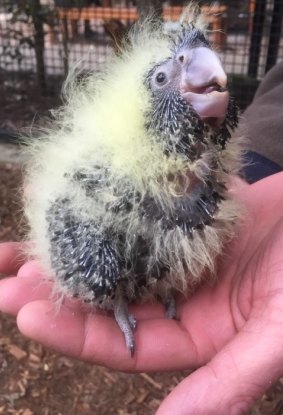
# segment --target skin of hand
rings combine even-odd
[[[283,373],[283,209],[283,172],[260,181],[250,186],[246,185],[235,186],[234,192],[246,209],[246,215],[239,227],[237,235],[229,245],[219,260],[216,283],[202,286],[188,299],[180,298],[177,305],[178,320],[168,320],[164,318],[164,309],[158,304],[131,306],[131,312],[137,317],[138,325],[135,335],[137,348],[132,359],[124,345],[124,339],[113,317],[103,312],[86,312],[74,301],[65,301],[58,312],[54,311],[54,305],[49,298],[51,290],[50,284],[40,282],[40,268],[34,261],[24,263],[21,259],[19,243],[3,243],[0,247],[0,272],[10,276],[0,281],[0,310],[16,315],[19,329],[23,334],[63,354],[119,370],[133,372],[162,370],[197,369],[181,382],[164,401],[157,411],[158,415],[178,415],[243,414]]]

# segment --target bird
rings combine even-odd
[[[41,263],[45,275],[52,279],[55,291],[62,297],[74,297],[94,308],[111,311],[125,339],[126,347],[132,356],[135,352],[135,335],[136,319],[129,311],[128,304],[152,301],[162,301],[167,318],[176,318],[176,295],[192,293],[204,278],[214,278],[217,258],[234,232],[241,210],[229,191],[230,178],[241,169],[241,146],[239,141],[230,138],[238,120],[237,106],[227,91],[227,78],[220,59],[208,39],[204,18],[195,5],[190,5],[184,12],[177,31],[173,33],[164,32],[162,24],[153,17],[136,24],[127,37],[118,55],[111,57],[100,73],[93,72],[80,76],[74,71],[68,75],[63,91],[65,103],[53,113],[50,123],[42,129],[40,137],[29,143],[30,160],[26,170],[25,183],[24,210],[30,229],[27,238],[32,242],[29,254]]]

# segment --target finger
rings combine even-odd
[[[56,314],[51,303],[47,301],[37,301],[26,305],[19,312],[17,321],[20,331],[25,335],[57,351],[70,356],[124,371],[161,370],[183,369],[192,365],[198,364],[197,356],[193,342],[187,332],[181,328],[176,321],[164,319],[155,319],[138,321],[138,325],[135,334],[136,347],[133,359],[126,348],[124,338],[114,318],[104,315],[97,315],[93,313],[84,313],[77,310],[73,310],[63,305],[60,309],[60,312]]]
[[[161,318],[165,317],[165,310],[164,305],[159,301],[149,304],[145,307],[136,306],[134,303],[130,307],[130,312],[139,320],[148,319]],[[37,280],[39,283],[40,281],[45,282],[50,281],[52,284],[52,278],[48,279],[37,260],[33,260],[25,263],[19,270],[17,276],[21,278],[28,278],[29,280],[33,280],[35,285]],[[63,301],[74,308],[81,308],[83,306],[79,300],[75,300],[71,298],[66,297]],[[84,307],[89,310],[89,306]],[[41,297],[37,299],[42,299]]]
[[[147,307],[141,307],[134,304],[130,305],[130,311],[134,316],[136,318],[140,320],[144,319],[148,319],[161,318],[165,317],[165,310],[164,306],[160,301],[156,301],[156,302],[148,304]],[[19,270],[17,276],[23,278],[34,279],[36,285],[36,280],[49,281],[52,283],[52,278],[48,279],[37,260],[33,260],[25,263]],[[75,307],[77,307],[78,300],[76,300],[69,298],[65,298],[65,302],[69,304],[75,304]],[[78,306],[81,308],[81,305]]]
[[[16,274],[19,269],[25,261],[24,249],[24,245],[20,243],[16,242],[5,242],[0,244],[0,274],[9,275]]]
[[[10,277],[12,278],[7,278],[0,281],[0,309],[1,311],[12,315],[16,315],[23,306],[31,301],[47,299],[51,296],[51,286],[45,283],[39,281],[33,277],[26,277],[25,279],[21,279],[17,277]]]
[[[262,325],[257,319],[246,324],[242,331],[230,342],[207,364],[199,369],[179,384],[161,405],[156,415],[209,415],[230,414],[237,415],[244,414],[272,383],[279,378],[283,371],[282,356],[282,328],[272,328]]]
[[[156,301],[151,303],[147,303],[144,307],[139,304],[132,304],[129,306],[129,310],[132,315],[138,320],[136,321],[155,319],[162,319],[166,317],[166,313],[164,305],[160,302],[156,300]]]
[[[41,279],[47,279],[42,269],[42,268],[38,262],[34,260],[32,260],[23,264],[18,271],[17,276],[23,278],[28,277],[32,277],[38,280]]]

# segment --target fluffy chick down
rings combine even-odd
[[[65,104],[56,114],[50,128],[46,128],[30,146],[31,159],[26,178],[26,188],[30,189],[25,198],[25,210],[31,229],[29,237],[33,242],[31,255],[39,259],[48,277],[52,276],[59,293],[78,297],[103,308],[115,308],[115,303],[145,300],[157,296],[165,302],[177,292],[187,293],[199,283],[205,273],[213,275],[215,270],[215,259],[221,252],[225,243],[233,235],[234,225],[239,215],[239,207],[230,196],[227,188],[231,175],[236,174],[240,166],[240,144],[229,138],[229,131],[235,124],[235,116],[230,117],[217,131],[202,122],[191,108],[185,110],[188,117],[192,114],[193,123],[189,123],[186,138],[194,151],[191,155],[178,149],[178,137],[183,124],[174,129],[155,128],[151,118],[154,113],[155,100],[147,82],[151,70],[170,57],[185,32],[196,31],[203,33],[203,25],[200,18],[194,17],[193,23],[185,21],[176,38],[164,34],[161,25],[148,21],[131,32],[128,43],[120,55],[112,58],[102,74],[91,74],[78,80],[71,74],[65,85]],[[226,134],[224,144],[220,137]],[[199,150],[198,136],[202,142]],[[194,136],[194,128],[199,131]]]

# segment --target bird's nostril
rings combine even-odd
[[[184,55],[180,55],[178,58],[179,62],[182,63],[184,62]]]

